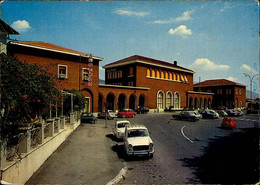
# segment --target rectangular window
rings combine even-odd
[[[90,74],[89,68],[83,68],[82,71],[82,77],[83,79],[81,80],[85,81],[89,81],[90,77],[89,73]]]
[[[65,65],[58,65],[58,78],[62,78],[63,79],[67,78],[67,66]]]
[[[128,82],[128,86],[133,86],[133,81],[129,81],[131,82]]]
[[[226,94],[230,95],[231,93],[231,89],[226,89]]]
[[[107,79],[111,79],[112,77],[111,76],[111,72],[107,72]]]
[[[130,67],[129,70],[129,76],[133,76],[133,67]]]
[[[239,90],[239,95],[243,94],[242,93],[242,90],[240,88]]]
[[[118,78],[122,78],[122,70],[119,70],[118,73]]]
[[[217,89],[217,94],[222,94],[222,89]]]
[[[113,79],[116,79],[117,77],[117,72],[115,71],[113,71]]]
[[[238,94],[238,89],[234,90],[236,91],[236,94]]]

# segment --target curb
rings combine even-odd
[[[107,185],[114,185],[119,183],[124,177],[126,175],[127,169],[125,166],[124,168],[122,168],[118,175],[116,177],[106,184]]]

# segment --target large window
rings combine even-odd
[[[173,97],[171,92],[167,92],[166,97],[166,106],[168,109],[171,105],[172,107],[172,99]]]
[[[90,77],[89,72],[89,68],[83,68],[82,71],[82,75],[83,81],[89,81]]]
[[[159,93],[158,91],[157,98],[157,108],[159,109],[163,109],[163,103],[164,95],[162,91],[160,91]]]
[[[180,108],[180,96],[178,92],[177,91],[174,95],[174,106],[175,110],[176,108]]]
[[[67,78],[67,66],[65,65],[58,65],[58,78],[64,78],[62,79]]]

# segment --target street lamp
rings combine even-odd
[[[256,74],[252,77],[246,73],[244,73],[245,77],[249,77],[250,81],[250,93],[251,105],[250,109],[252,110],[252,82],[255,76],[260,75],[258,74],[260,73]]]

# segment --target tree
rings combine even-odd
[[[61,96],[60,92],[55,86],[54,75],[44,70],[41,66],[34,64],[29,64],[25,62],[21,62],[17,59],[6,55],[2,53],[0,56],[0,111],[1,109],[0,117],[1,125],[0,129],[1,135],[1,140],[12,136],[18,133],[18,128],[22,126],[29,126],[32,122],[35,117],[44,114],[45,110],[49,108],[51,102],[58,101]]]
[[[73,94],[73,110],[78,111],[80,111],[84,109],[85,107],[86,101],[84,96],[80,91],[74,89],[66,91],[72,94]],[[63,106],[64,114],[67,115],[70,113],[71,109],[71,97],[70,95],[66,95],[64,98],[64,102]]]

